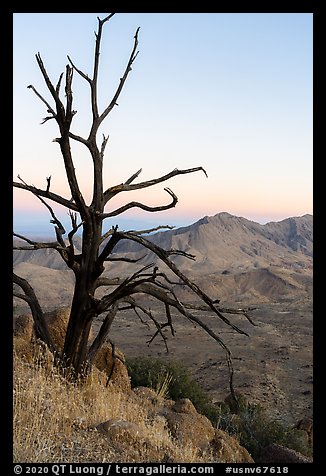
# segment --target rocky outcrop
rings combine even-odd
[[[22,314],[18,316],[15,318],[14,323],[13,333],[15,337],[20,337],[30,341],[32,339],[33,331],[33,319],[31,314]]]
[[[215,432],[214,438],[211,442],[211,446],[213,450],[214,454],[216,458],[216,462],[223,463],[254,463],[253,459],[249,453],[245,448],[241,446],[236,438],[232,437],[222,430],[216,429]]]
[[[271,444],[263,449],[260,459],[260,463],[270,463],[274,464],[281,463],[279,464],[300,463],[312,463],[312,459],[307,457],[296,451],[280,445],[276,444]]]
[[[108,445],[120,454],[128,453],[129,457],[136,461],[153,462],[164,462],[168,460],[168,456],[169,450],[162,444],[159,446],[155,445],[146,434],[143,428],[138,424],[121,419],[111,419],[96,426],[96,430],[107,440]]]
[[[128,391],[131,389],[130,380],[125,362],[125,358],[122,352],[116,347],[113,354],[111,345],[104,344],[97,354],[95,360],[94,365],[101,371],[105,372],[109,381],[123,391]],[[70,307],[65,307],[49,312],[43,313],[47,322],[50,334],[55,346],[59,351],[63,349],[68,322],[70,314]],[[24,314],[16,317],[14,328],[14,336],[22,338],[27,342],[31,342],[35,336],[33,318],[31,314]],[[89,337],[89,343],[91,343],[94,337],[92,328]]]
[[[98,352],[95,358],[94,365],[101,371],[103,371],[107,374],[109,382],[118,387],[125,392],[131,390],[131,386],[130,379],[127,368],[125,364],[125,358],[123,353],[119,349],[115,347],[114,352],[111,345],[104,344]]]
[[[204,416],[198,413],[189,399],[181,399],[174,402],[168,399],[166,407],[164,399],[155,400],[155,391],[143,387],[139,387],[130,394],[135,397],[137,402],[144,401],[150,406],[148,423],[162,417],[166,422],[166,426],[172,438],[172,445],[177,448],[190,447],[199,455],[206,455],[208,460],[221,463],[255,463],[246,449],[241,446],[237,440],[221,430],[214,429],[210,421]],[[124,420],[112,419],[96,425],[96,430],[107,438],[109,443],[122,451],[124,447],[132,447],[134,451],[152,458],[153,462],[178,462],[167,444],[156,445],[147,437],[144,429],[141,425]]]
[[[182,399],[181,401],[177,401],[172,407],[164,408],[159,411],[159,415],[163,416],[166,419],[168,427],[173,437],[183,444],[192,444],[203,450],[208,448],[215,435],[214,429],[209,419],[203,415],[198,413],[189,399]]]
[[[295,426],[294,428],[295,428],[304,432],[306,436],[306,441],[308,446],[311,447],[313,446],[313,420],[310,418],[304,418],[300,420],[299,420]]]
[[[62,350],[64,345],[65,337],[70,314],[70,307],[62,307],[49,312],[44,312],[44,317],[46,321],[54,344],[58,350]],[[23,337],[27,340],[31,340],[35,336],[34,331],[34,323],[32,314],[29,313],[18,316],[15,320],[14,325],[14,335],[18,337]],[[89,337],[90,342],[94,336],[92,328]]]

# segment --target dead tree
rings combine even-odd
[[[184,170],[175,169],[163,176],[146,181],[136,181],[141,173],[141,169],[131,175],[125,182],[106,188],[103,182],[103,163],[108,136],[103,136],[99,144],[97,136],[99,127],[115,107],[137,55],[139,27],[135,33],[132,50],[128,62],[111,101],[102,112],[98,106],[98,81],[100,50],[103,28],[112,19],[113,13],[102,19],[98,18],[94,57],[93,71],[91,77],[77,67],[69,56],[65,74],[61,74],[56,84],[51,81],[40,54],[36,54],[36,60],[48,90],[50,99],[44,98],[32,85],[28,86],[45,105],[48,114],[41,123],[53,120],[58,124],[59,136],[53,140],[59,145],[72,198],[64,198],[51,190],[51,177],[47,177],[45,189],[41,189],[27,183],[18,175],[19,182],[14,182],[14,187],[25,190],[35,195],[49,211],[55,234],[54,242],[37,242],[15,233],[14,235],[27,243],[23,246],[15,246],[15,249],[34,249],[54,248],[74,274],[75,280],[69,323],[67,328],[64,347],[61,357],[62,362],[79,374],[91,365],[98,351],[108,337],[111,324],[118,313],[126,309],[133,309],[136,313],[143,312],[154,322],[156,329],[154,336],[159,335],[165,340],[162,330],[166,327],[174,334],[172,315],[172,308],[203,329],[222,347],[226,354],[232,385],[232,370],[231,353],[221,338],[176,297],[171,279],[155,265],[145,266],[124,279],[114,276],[110,279],[103,277],[106,262],[111,260],[136,261],[124,255],[112,256],[119,242],[127,239],[139,244],[146,252],[150,251],[171,270],[181,283],[191,289],[214,315],[237,332],[246,334],[229,320],[218,306],[218,301],[213,300],[185,275],[180,271],[171,258],[175,255],[181,255],[187,259],[196,259],[193,255],[180,250],[166,250],[152,243],[146,234],[170,226],[160,226],[153,230],[121,231],[117,226],[106,228],[106,220],[133,208],[154,212],[171,209],[177,204],[178,198],[169,187],[164,189],[170,198],[170,202],[160,206],[149,206],[143,203],[131,201],[116,209],[110,209],[110,200],[118,194],[143,189],[164,182],[176,176],[200,171],[207,175],[201,166]],[[90,87],[92,123],[87,137],[82,137],[71,130],[74,116],[72,86],[74,73],[80,75]],[[87,147],[93,163],[92,199],[87,204],[77,181],[71,148],[71,141],[76,141]],[[53,346],[42,311],[35,294],[29,284],[19,276],[14,275],[14,283],[22,288],[23,294],[14,291],[15,295],[27,301],[33,314],[38,336],[53,350]],[[167,322],[159,323],[148,309],[136,300],[139,294],[146,294],[162,303]],[[71,229],[64,240],[66,231],[49,203],[60,204],[69,210]],[[102,313],[106,313],[98,334],[88,348],[89,334],[94,318]],[[81,234],[81,252],[77,252],[73,237],[80,228]],[[105,285],[107,290],[101,298],[96,296],[96,290]],[[61,87],[64,80],[64,96]]]

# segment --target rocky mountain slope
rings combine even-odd
[[[286,300],[296,298],[305,299],[311,295],[312,286],[313,238],[313,215],[288,218],[279,222],[271,222],[264,225],[223,212],[211,217],[207,216],[189,226],[150,235],[146,238],[165,249],[178,249],[196,256],[195,261],[177,255],[171,259],[211,295],[226,300],[244,301],[248,299],[264,302]],[[58,283],[66,282],[70,290],[72,277],[56,251],[52,250],[39,250],[35,251],[14,251],[14,266],[17,272],[32,277],[44,275],[45,268],[49,268],[53,280],[56,273]],[[137,264],[114,262],[107,265],[106,273],[113,275],[128,275],[144,265],[151,263],[158,264],[158,258],[149,251]],[[144,255],[144,250],[134,242],[124,241],[116,247],[116,256],[127,255],[133,259]],[[76,248],[80,250],[80,239],[76,239]],[[54,274],[52,270],[61,270]],[[188,293],[182,289],[181,294]]]
[[[195,261],[179,256],[172,258],[210,297],[221,300],[221,305],[252,305],[257,308],[250,313],[256,325],[253,326],[240,315],[232,316],[232,322],[248,333],[250,337],[232,333],[204,311],[193,311],[220,335],[234,354],[236,387],[253,401],[264,404],[275,417],[284,419],[290,423],[302,418],[312,416],[312,340],[313,222],[311,214],[262,225],[224,212],[212,217],[205,217],[190,226],[152,235],[147,238],[166,248],[177,248],[196,255]],[[226,391],[228,378],[224,355],[220,355],[213,340],[195,327],[188,328],[184,319],[173,316],[176,336],[169,339],[169,358],[185,362],[196,378],[218,402]],[[28,279],[33,286],[43,308],[51,309],[69,305],[73,293],[74,276],[72,271],[63,266],[60,256],[53,250],[14,251],[14,267],[17,274]],[[166,357],[164,344],[158,338],[148,347],[144,342],[156,332],[141,325],[133,310],[122,312],[112,325],[111,337],[129,357],[141,355]],[[112,277],[116,275],[129,276],[144,265],[155,261],[155,257],[148,255],[136,264],[116,262],[109,263],[105,272]],[[134,243],[124,242],[116,252],[116,256],[128,253],[128,257],[138,257],[144,254]],[[194,296],[182,286],[175,286],[180,300],[194,301]],[[158,303],[150,303],[151,310],[159,322],[164,311]],[[94,323],[94,333],[98,331],[100,319]],[[17,299],[18,312],[25,303]],[[76,247],[81,246],[77,239]]]
[[[252,221],[223,212],[211,217],[206,216],[190,226],[164,232],[157,233],[150,238],[154,243],[166,249],[180,249],[189,253],[196,255],[196,262],[186,261],[181,257],[173,258],[181,266],[191,268],[192,274],[199,274],[203,271],[219,271],[237,269],[261,268],[265,266],[276,265],[288,268],[299,269],[310,267],[313,247],[313,230],[312,215],[306,215],[302,217],[289,218],[279,222],[272,222],[262,225]],[[117,250],[134,253],[141,252],[141,248],[130,241],[119,246]],[[153,257],[149,255],[146,260],[150,261]]]

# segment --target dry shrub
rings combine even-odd
[[[182,445],[171,437],[164,418],[150,415],[148,409],[142,404],[141,399],[133,397],[133,392],[124,393],[110,383],[107,388],[103,383],[108,379],[106,375],[96,369],[90,375],[86,383],[68,383],[60,374],[57,369],[49,364],[44,368],[42,364],[42,347],[40,347],[41,359],[34,355],[33,360],[22,359],[19,353],[14,352],[14,461],[35,463],[92,462],[160,462],[164,461],[179,462],[211,462],[210,455],[201,455],[196,447],[190,445]],[[95,429],[97,425],[111,419],[120,419],[139,425],[142,437],[134,447],[117,443],[107,438]],[[18,340],[14,338],[15,348]]]

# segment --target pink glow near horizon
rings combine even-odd
[[[279,217],[300,216],[308,213],[313,214],[312,206],[307,206],[308,199],[303,193],[301,199],[289,196],[285,202],[282,196],[278,199],[277,194],[267,192],[262,194],[260,189],[254,190],[244,196],[233,189],[224,188],[221,192],[213,189],[210,183],[205,188],[206,182],[197,181],[195,191],[193,187],[196,181],[189,179],[191,187],[187,187],[186,179],[184,185],[176,187],[171,186],[178,196],[179,200],[175,208],[162,212],[150,213],[134,208],[122,214],[121,216],[141,219],[149,215],[158,219],[162,217],[169,217],[179,219],[192,219],[196,217],[211,216],[222,211],[228,212],[234,215],[246,217],[259,217],[263,218],[268,217]],[[129,192],[119,195],[106,207],[106,211],[113,210],[133,200],[141,202],[150,206],[155,206],[169,203],[170,198],[162,188],[154,190],[147,189],[134,192]],[[14,213],[42,214],[47,212],[43,204],[32,194],[23,190],[14,190],[13,201]],[[54,210],[59,213],[65,213],[69,212],[62,207],[49,201],[49,205],[53,206]],[[67,198],[69,194],[56,189],[55,192]]]
[[[205,216],[213,216],[221,212],[227,212],[233,215],[243,217],[256,222],[263,223],[270,221],[279,221],[292,216],[301,216],[307,214],[313,214],[313,210],[298,207],[289,208],[285,206],[281,207],[274,207],[269,209],[265,206],[260,207],[243,203],[240,206],[235,204],[228,206],[227,203],[219,203],[215,205],[210,203],[198,204],[182,203],[177,205],[176,208],[162,212],[150,213],[137,209],[130,210],[115,218],[118,222],[119,218],[137,220],[140,222],[148,220],[161,221],[165,224],[173,224],[173,219],[177,222],[182,221],[192,223]],[[16,214],[19,221],[19,217],[28,216],[30,220],[36,219],[41,216],[50,217],[49,213],[44,206],[36,198],[25,193],[24,201],[20,196],[14,203],[14,217]],[[68,210],[55,204],[53,208],[58,217],[67,216]]]

